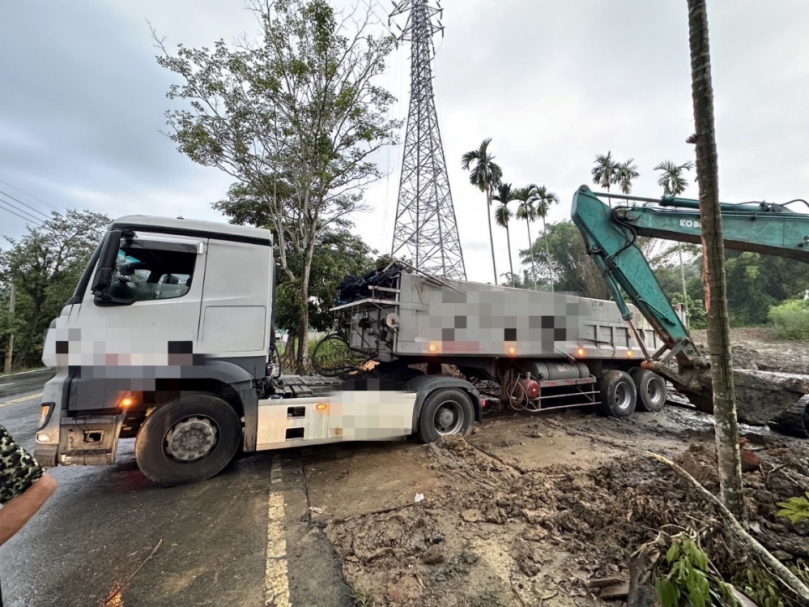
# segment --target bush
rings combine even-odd
[[[772,308],[769,312],[769,317],[774,326],[776,336],[783,339],[796,340],[809,340],[809,302],[802,300],[790,300]]]

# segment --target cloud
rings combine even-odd
[[[492,280],[485,202],[460,167],[460,156],[488,137],[510,183],[541,182],[559,195],[562,202],[550,212],[551,222],[567,218],[574,189],[589,181],[593,156],[611,150],[621,159],[634,158],[641,172],[633,193],[659,196],[653,167],[662,160],[685,161],[693,158],[693,148],[683,142],[693,130],[687,12],[683,2],[577,0],[570,2],[499,0],[496,10],[485,0],[445,1],[446,37],[437,39],[434,66],[436,99],[458,224],[470,279]],[[171,102],[164,97],[174,77],[158,66],[146,18],[171,45],[208,46],[255,30],[254,16],[231,0],[73,0],[69,3],[49,3],[45,19],[41,3],[0,2],[0,178],[58,207],[90,208],[113,216],[140,213],[218,220],[209,203],[224,196],[230,180],[225,174],[190,163],[161,132]],[[809,42],[803,33],[809,18],[809,4],[801,0],[783,0],[762,10],[760,1],[717,2],[709,4],[721,193],[723,200],[782,200],[809,195],[809,167],[805,133],[809,132],[809,115],[803,110],[809,97]],[[388,176],[368,188],[367,199],[374,210],[355,216],[356,231],[380,252],[390,249],[402,151],[400,145],[376,156]],[[389,60],[390,69],[379,81],[399,98],[393,114],[407,117],[410,47],[404,44]],[[509,267],[504,229],[493,227],[499,273]],[[0,234],[18,236],[24,229],[23,221],[0,212]],[[513,256],[528,243],[523,222],[516,222],[511,233]],[[541,232],[541,222],[531,227],[534,237]]]

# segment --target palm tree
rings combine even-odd
[[[681,165],[677,165],[670,161],[663,161],[656,166],[654,170],[662,172],[657,183],[664,188],[664,196],[671,197],[676,197],[685,191],[688,186],[688,181],[683,177],[683,172],[693,169],[693,163],[689,161]]]
[[[547,234],[546,218],[549,212],[551,205],[560,203],[557,195],[551,192],[544,186],[533,186],[528,199],[533,203],[536,215],[542,219],[543,227],[543,234],[545,238],[546,251],[548,258],[548,262],[550,265],[550,255],[549,242]],[[551,291],[554,292],[554,277],[551,275]]]
[[[488,222],[495,285],[497,285],[497,276],[490,208],[492,203],[492,195],[494,190],[499,184],[502,178],[502,168],[494,162],[494,156],[487,151],[492,138],[488,138],[483,141],[478,149],[465,153],[462,158],[462,170],[470,170],[470,183],[485,193],[487,206],[486,211]]]
[[[495,218],[498,225],[505,228],[507,233],[507,241],[510,269],[510,282],[514,287],[514,277],[511,246],[510,245],[510,237],[509,222],[512,216],[512,212],[508,207],[508,203],[516,199],[516,192],[512,189],[512,185],[507,183],[501,183],[498,187],[497,194],[492,198],[501,204],[495,211]]]
[[[696,166],[699,191],[702,240],[703,244],[708,344],[711,355],[711,370],[718,468],[721,495],[725,506],[741,522],[747,517],[742,485],[738,426],[735,402],[727,295],[724,266],[724,249],[721,211],[719,199],[717,147],[715,138],[714,97],[711,74],[710,49],[706,0],[688,0],[689,39],[692,75],[692,95],[696,138]]]
[[[662,171],[657,183],[664,188],[664,196],[677,196],[684,192],[688,186],[688,182],[683,176],[683,172],[693,169],[693,163],[689,161],[681,165],[677,165],[670,161],[663,161],[656,166],[653,170]],[[682,244],[678,248],[679,259],[681,270],[681,279],[683,295],[683,304],[686,315],[686,323],[688,323],[687,293],[684,270],[684,266],[682,254]]]
[[[517,189],[515,193],[515,198],[520,201],[516,214],[518,219],[526,220],[529,248],[531,259],[532,276],[535,290],[537,281],[535,259],[530,228],[530,223],[536,220],[537,216],[536,210],[533,199],[531,197],[531,192],[539,187],[534,184],[530,184],[529,186]]]
[[[620,164],[612,158],[611,150],[605,155],[597,155],[595,161],[594,166],[591,171],[593,178],[593,183],[598,186],[604,188],[609,192],[611,185],[618,183],[619,170]]]
[[[617,182],[622,192],[627,195],[631,194],[632,181],[640,176],[637,170],[637,166],[633,164],[634,160],[631,158],[618,166],[617,173]]]

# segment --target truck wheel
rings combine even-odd
[[[637,402],[637,406],[641,411],[654,412],[660,411],[666,405],[667,389],[665,380],[651,370],[639,368],[634,368],[629,372],[636,386],[638,395]]]
[[[423,404],[419,420],[418,438],[425,443],[430,443],[436,441],[442,436],[457,434],[466,435],[475,417],[474,408],[471,399],[467,393],[459,389],[440,389],[429,395]]]
[[[632,414],[636,406],[637,391],[635,384],[629,374],[616,370],[611,370],[603,373],[601,383],[601,403],[599,407],[602,414],[618,418],[627,417]]]
[[[241,442],[242,436],[241,422],[235,410],[225,401],[209,394],[198,393],[185,395],[157,409],[145,422],[138,433],[135,448],[136,461],[143,474],[161,486],[173,486],[201,481],[216,475],[232,460]]]

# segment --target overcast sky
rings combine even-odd
[[[589,182],[593,156],[610,150],[621,160],[633,157],[641,172],[634,194],[660,196],[653,167],[662,160],[691,161],[694,149],[683,141],[693,130],[686,0],[497,0],[444,0],[446,37],[436,39],[435,87],[451,185],[470,279],[492,280],[483,195],[468,184],[468,175],[460,169],[460,157],[487,136],[509,183],[542,183],[560,196],[562,203],[550,214],[553,222],[567,218],[575,187]],[[223,197],[230,182],[228,176],[185,159],[162,133],[165,111],[173,106],[164,96],[174,77],[156,65],[147,18],[170,45],[201,46],[255,32],[255,22],[240,0],[1,0],[0,5],[0,182],[0,190],[47,214],[51,207],[89,209],[111,215],[150,214],[225,221],[209,204]],[[708,0],[715,90],[721,198],[727,201],[762,199],[776,201],[809,196],[809,37],[809,1]],[[401,156],[400,146],[379,156],[388,176],[369,189],[367,199],[373,211],[354,217],[358,234],[379,251],[390,250]],[[399,100],[394,113],[403,119],[407,112],[409,53],[405,46],[391,58],[389,71],[381,81]],[[19,236],[26,230],[24,221],[0,209],[0,235]],[[507,270],[506,238],[503,229],[496,229],[499,272]],[[513,255],[528,242],[521,222],[512,228]]]

